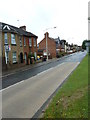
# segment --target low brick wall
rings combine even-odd
[[[2,71],[4,71],[8,69],[11,70],[13,69],[22,67],[26,65],[27,64],[23,63],[17,64],[19,63],[13,64],[9,64],[9,62],[6,66],[6,64],[2,65]]]

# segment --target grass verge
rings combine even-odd
[[[88,54],[82,61],[72,74],[71,74],[69,78],[62,86],[56,95],[53,99],[51,103],[49,105],[45,112],[43,117],[44,119],[51,118],[88,118]]]

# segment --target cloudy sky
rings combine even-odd
[[[88,1],[90,0],[0,0],[0,22],[4,22],[18,27],[19,26],[26,25],[27,32],[28,31],[29,31],[37,35],[38,37],[38,42],[42,40],[44,36],[44,34],[47,28],[49,28],[51,29],[48,29],[49,35],[51,37],[55,38],[59,36],[61,40],[62,39],[68,40],[67,41],[68,43],[72,43],[76,44],[81,45],[83,40],[88,39]],[[58,28],[54,29],[52,28],[56,26]]]

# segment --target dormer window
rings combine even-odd
[[[6,24],[3,28],[3,29],[7,29],[10,30],[10,27],[7,25]]]
[[[11,44],[16,45],[15,36],[14,34],[11,34]]]

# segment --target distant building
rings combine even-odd
[[[61,52],[66,52],[66,48],[67,50],[66,45],[66,40],[63,39],[60,41],[61,45]]]
[[[54,39],[49,37],[49,33],[47,32],[43,35],[45,35],[43,39],[39,42],[39,52],[41,50],[42,51],[43,49],[43,55],[46,56],[47,55],[46,50],[46,34],[47,36],[47,42],[48,50],[48,54],[49,58],[55,58],[56,56],[56,44]]]
[[[54,40],[56,44],[56,53],[58,54],[61,50],[61,42],[59,37],[57,38],[54,39]]]

